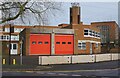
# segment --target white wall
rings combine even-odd
[[[72,61],[73,65],[75,63],[87,63],[94,62],[95,61],[94,57],[95,59],[95,55],[73,55],[72,57]]]
[[[89,63],[100,62],[107,61],[118,60],[120,55],[120,54],[116,53],[112,54],[113,53],[109,54],[111,53],[107,54],[100,54],[86,55],[77,55],[63,56],[39,56],[39,65],[43,65],[56,64],[69,64],[84,63]]]

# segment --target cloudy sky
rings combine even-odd
[[[61,11],[55,13],[56,15],[55,17],[51,16],[53,17],[50,17],[48,25],[54,26],[58,26],[56,25],[63,23],[69,24],[69,8],[71,7],[71,3],[74,2],[76,2],[80,4],[81,10],[81,21],[85,24],[90,24],[91,22],[95,22],[110,21],[116,21],[118,24],[118,1],[120,0],[52,0],[55,1],[60,2],[62,1]],[[37,23],[32,17],[30,18],[34,21],[30,24],[25,24],[28,25],[37,25]],[[17,23],[18,22],[14,23],[17,24]],[[28,16],[30,19],[29,15]],[[40,0],[36,0],[38,1]]]
[[[114,21],[118,22],[118,2],[79,2],[81,9],[81,21],[85,24],[91,24],[89,23],[94,22],[109,21]],[[71,2],[63,2],[62,5],[62,11],[59,13],[58,14],[56,17],[53,17],[53,21],[52,19],[49,24],[52,25],[57,25],[61,23],[65,23],[69,24],[69,9],[71,6]]]

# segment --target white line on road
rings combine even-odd
[[[57,73],[48,73],[46,74],[51,74],[52,75]]]
[[[62,75],[61,73],[57,75],[66,76],[69,74],[63,74]]]
[[[82,75],[78,75],[74,74],[76,75],[71,75],[74,76],[80,76]]]
[[[46,74],[43,72],[35,72],[38,74]]]

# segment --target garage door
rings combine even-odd
[[[73,54],[74,50],[74,42],[73,44],[74,36],[72,35],[55,35],[55,54],[58,55],[72,54]]]
[[[50,34],[31,34],[30,37],[30,55],[50,55]]]

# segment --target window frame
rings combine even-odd
[[[81,50],[86,50],[86,42],[78,42],[78,49]]]

